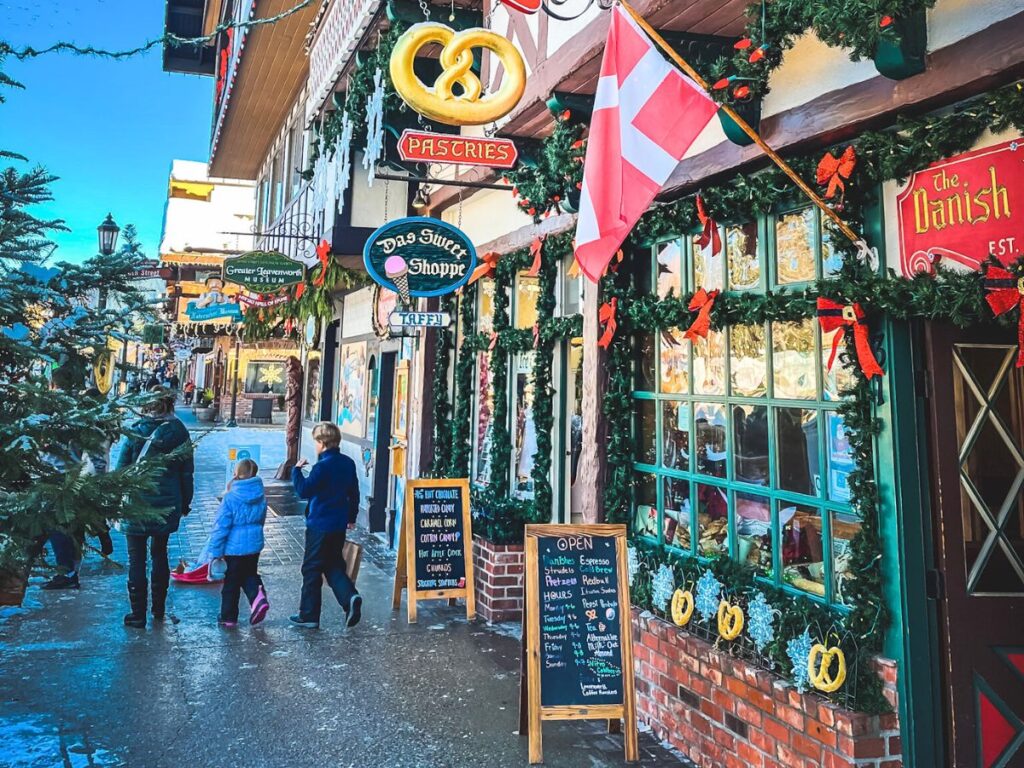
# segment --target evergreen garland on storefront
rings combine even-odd
[[[449,438],[450,424],[449,417],[453,408],[449,396],[449,372],[451,365],[451,353],[454,346],[452,336],[446,329],[436,334],[436,345],[432,379],[432,431],[433,453],[430,477],[443,477],[451,466],[453,447]],[[455,297],[450,294],[441,298],[441,311],[450,315],[454,313],[456,304]]]
[[[448,470],[448,476],[458,478],[469,477],[471,460],[473,433],[473,395],[475,388],[474,376],[476,356],[474,332],[476,311],[475,305],[476,295],[475,290],[472,294],[462,293],[459,303],[460,321],[463,337],[456,366],[454,389],[456,406],[450,432],[451,442],[451,458]]]

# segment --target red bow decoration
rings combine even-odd
[[[286,318],[284,325],[284,330],[286,335],[290,335],[294,327],[294,320],[291,318]]]
[[[722,244],[720,233],[718,227],[714,221],[707,213],[702,197],[699,194],[696,198],[697,217],[702,227],[702,231],[697,239],[697,243],[700,249],[706,248],[710,243],[712,250],[710,255],[715,256],[721,252]]]
[[[881,376],[883,372],[871,348],[868,327],[864,322],[865,314],[859,303],[846,304],[819,297],[817,301],[817,314],[822,330],[827,333],[842,329],[852,329],[857,357],[862,372],[869,380],[875,376]],[[832,348],[827,367],[831,370],[838,351],[840,341],[844,338],[844,334],[836,333],[833,337]]]
[[[833,198],[837,190],[842,192],[841,198],[845,193],[844,179],[849,179],[856,167],[856,155],[853,145],[847,147],[839,159],[827,151],[817,166],[817,182],[822,185],[827,184],[826,198]]]
[[[532,330],[533,338],[533,345],[534,349],[538,348],[540,339],[540,329],[539,324],[535,323]]]
[[[488,348],[489,351],[493,350],[496,346],[498,339],[498,335],[496,331],[492,331],[490,335],[490,342]]]
[[[617,298],[613,298],[610,302],[606,302],[602,304],[599,310],[599,323],[603,326],[604,330],[602,335],[598,341],[598,345],[603,348],[607,349],[615,335],[617,328]]]
[[[986,291],[986,300],[996,316],[1006,314],[1015,308],[1024,309],[1024,277],[1019,278],[1004,268],[991,264],[985,264],[984,287]],[[1018,355],[1016,363],[1016,367],[1024,367],[1024,311],[1019,313],[1018,324]]]
[[[606,267],[603,275],[612,274],[616,273],[624,258],[624,253],[622,249],[619,249]]]
[[[295,295],[295,300],[299,300],[303,295],[306,289],[306,285],[304,281],[296,286]]]
[[[720,293],[718,289],[708,292],[701,287],[692,297],[688,307],[689,312],[698,312],[697,316],[689,328],[684,334],[684,338],[693,341],[698,337],[706,338],[710,329],[710,315],[716,299]]]
[[[494,277],[497,264],[501,254],[492,251],[484,254],[471,276],[467,284],[471,285],[478,280],[483,278]]]
[[[328,241],[322,240],[316,248],[316,252],[321,268],[319,274],[313,281],[313,284],[316,288],[322,286],[325,280],[329,262],[331,245]]]
[[[542,249],[544,238],[541,237],[534,240],[531,244],[530,249],[530,253],[533,258],[532,264],[526,276],[535,277],[539,276],[542,264]]]

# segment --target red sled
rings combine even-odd
[[[185,563],[181,562],[171,573],[171,577],[177,582],[185,584],[205,584],[222,581],[224,574],[216,569],[212,575],[210,571],[210,563],[206,563],[191,570],[186,570]]]
[[[541,0],[503,0],[503,5],[521,12],[525,14],[534,14],[541,8]]]

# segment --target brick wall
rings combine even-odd
[[[241,422],[249,421],[251,417],[253,401],[257,399],[269,399],[273,401],[272,412],[279,412],[278,403],[278,396],[273,394],[249,394],[239,392],[236,404],[236,421]],[[231,411],[231,394],[226,394],[221,401],[221,419],[226,421],[230,419]]]
[[[633,609],[633,621],[638,717],[702,768],[902,768],[900,731],[897,714],[874,716],[847,711],[814,694],[802,694],[777,677],[727,653],[657,617]],[[894,662],[879,659],[878,665],[890,704],[896,706],[897,670]]]
[[[522,620],[524,592],[524,550],[522,545],[498,545],[478,536],[474,536],[473,562],[477,611],[479,616],[489,623]]]

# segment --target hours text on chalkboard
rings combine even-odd
[[[623,704],[623,682],[620,602],[618,597],[617,554],[615,536],[562,536],[538,539],[541,700],[542,706],[577,706]]]

